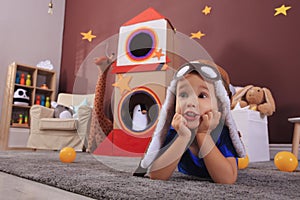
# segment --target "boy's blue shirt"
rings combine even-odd
[[[182,156],[179,162],[178,166],[178,170],[183,173],[189,175],[191,175],[203,178],[210,178],[210,176],[204,163],[204,160],[195,155],[187,148],[187,149]],[[223,128],[216,128],[211,134],[212,138],[216,141],[216,145],[217,147],[224,156],[225,157],[235,157],[237,162],[238,161],[237,157],[238,157],[231,140],[229,134],[229,130],[227,126],[223,126]],[[163,146],[165,146],[171,142],[175,137],[177,134],[176,130],[171,126],[169,130],[165,141]]]

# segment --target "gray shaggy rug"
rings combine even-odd
[[[291,173],[278,171],[272,161],[252,163],[245,169],[239,171],[238,181],[234,185],[216,184],[206,180],[202,180],[176,172],[169,181],[151,180],[147,178],[134,177],[132,174],[140,159],[138,158],[124,158],[116,157],[96,156],[86,153],[77,153],[76,160],[72,163],[66,164],[59,161],[59,151],[0,151],[0,171],[66,190],[96,199],[273,199],[300,199],[300,175],[299,166],[297,171]]]

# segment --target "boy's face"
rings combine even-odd
[[[212,83],[206,82],[202,79],[199,75],[191,73],[186,75],[183,79],[179,80],[177,84],[176,103],[176,112],[182,115],[187,121],[187,128],[194,129],[198,127],[201,119],[201,116],[206,113],[213,110],[218,110],[217,99],[215,95],[215,91]]]

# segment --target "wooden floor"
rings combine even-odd
[[[53,187],[35,182],[15,176],[0,172],[0,199],[11,200],[32,200],[36,199],[41,200],[51,199],[68,200],[91,200],[91,198],[86,197]]]

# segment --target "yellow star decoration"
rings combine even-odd
[[[162,49],[161,49],[158,51],[153,52],[156,54],[152,57],[157,57],[158,59],[159,61],[161,57],[166,55],[162,53]]]
[[[200,39],[202,37],[206,35],[200,31],[196,32],[198,33],[191,33],[190,39],[191,37],[191,39],[194,38]]]
[[[202,10],[202,14],[203,13],[206,15],[210,14],[211,10],[211,7],[205,6],[206,7]]]
[[[125,90],[130,91],[131,91],[131,88],[129,87],[129,83],[132,77],[133,76],[128,76],[124,77],[120,74],[118,74],[118,80],[117,82],[112,84],[112,86],[117,87],[120,89],[120,93],[122,94]]]
[[[287,7],[284,5],[280,6],[282,7],[276,8],[275,7],[276,13],[275,12],[274,16],[278,16],[276,15],[282,14],[286,16],[287,14],[287,12],[285,12],[291,8],[291,6],[287,6]]]
[[[81,33],[82,36],[84,36],[82,39],[82,40],[87,39],[90,43],[94,37],[95,38],[97,37],[94,35],[92,35],[92,31],[90,29],[90,31],[86,33],[82,32]]]

